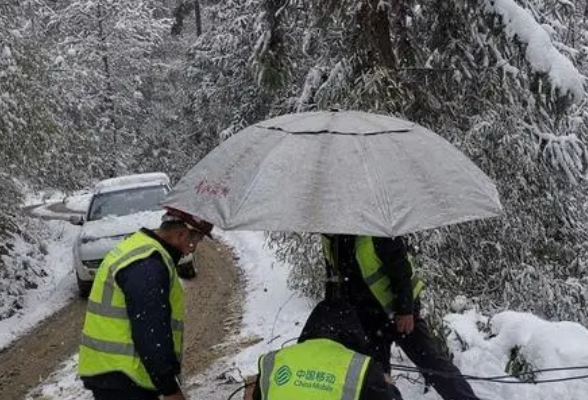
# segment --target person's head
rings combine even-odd
[[[192,215],[173,208],[166,208],[166,213],[162,218],[162,222],[157,232],[160,237],[168,243],[180,251],[184,255],[192,253],[205,236],[212,238],[211,233],[213,225],[206,221],[198,218]]]
[[[318,339],[327,339],[332,340],[352,350],[363,354],[367,354],[368,350],[367,338],[364,332],[354,307],[346,302],[342,301],[323,300],[315,307],[308,318],[300,336],[297,342],[301,343],[307,340]]]

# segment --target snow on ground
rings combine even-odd
[[[287,288],[287,266],[278,263],[270,252],[264,245],[264,234],[260,232],[223,232],[222,237],[235,251],[240,260],[240,267],[245,271],[247,282],[247,298],[244,313],[243,326],[241,335],[245,337],[259,337],[264,339],[257,344],[246,349],[235,357],[233,361],[238,365],[245,376],[256,374],[256,362],[260,354],[280,347],[286,342],[297,338],[310,311],[310,304]]]
[[[72,400],[93,400],[91,392],[83,388],[82,384],[76,375],[77,365],[77,355],[65,362],[38,387],[31,392],[24,400],[49,400],[53,399]]]
[[[15,181],[16,185],[20,188],[21,192],[25,194],[24,206],[31,206],[35,205],[44,204],[48,202],[59,202],[63,200],[66,196],[64,193],[53,189],[49,190],[34,191],[31,187],[24,183],[19,181]]]
[[[42,269],[46,271],[48,276],[40,276],[37,281],[38,287],[26,291],[23,308],[17,311],[14,316],[0,321],[0,349],[4,348],[37,324],[60,309],[68,303],[70,299],[77,295],[75,277],[73,273],[72,246],[80,228],[63,221],[40,221],[46,245],[47,255],[43,261],[44,265]],[[48,200],[50,204],[64,198],[63,193],[53,191],[40,193],[27,192],[24,205],[38,204]],[[86,207],[88,199],[84,193],[69,198],[68,205],[77,210],[81,210]],[[27,251],[16,236],[15,247],[15,254],[20,254],[20,257],[27,258]],[[28,259],[29,263],[40,262],[35,259]],[[22,251],[18,251],[20,246],[24,247]]]
[[[242,378],[256,373],[257,357],[266,351],[279,348],[289,340],[297,337],[312,306],[291,292],[286,285],[288,268],[276,261],[264,244],[263,234],[256,232],[223,232],[215,230],[215,234],[234,248],[246,278],[246,301],[242,328],[238,337],[229,338],[229,342],[236,343],[252,341],[258,343],[219,360],[201,375],[188,378],[184,385],[189,399],[226,400],[241,385]],[[527,313],[503,312],[490,319],[472,309],[461,314],[449,314],[445,319],[452,332],[447,341],[455,356],[454,361],[464,374],[479,376],[493,376],[504,375],[510,352],[516,346],[521,346],[521,353],[534,369],[582,366],[588,365],[588,330],[579,324],[568,322],[549,322]],[[473,381],[472,385],[482,400],[518,399],[523,400],[587,400],[588,380],[580,380],[539,384],[521,384]],[[85,391],[75,374],[77,356],[74,356],[60,367],[44,382],[29,394],[28,399],[61,400],[91,400],[89,392]],[[55,298],[64,299],[74,294],[74,283],[70,273],[55,267],[56,275],[47,289],[39,288],[37,298],[30,301],[46,313],[53,309],[48,304],[55,303]],[[425,394],[422,379],[415,373],[398,372],[397,383],[406,400],[440,400],[439,396],[432,390]],[[49,257],[62,265],[72,265],[66,261],[72,245],[66,243],[69,237],[65,233],[66,242],[50,245]],[[546,372],[539,374],[536,379],[549,379],[588,374],[588,370]],[[35,310],[32,316],[11,321],[22,332],[22,327],[39,317]],[[395,348],[393,363],[411,365]],[[0,326],[0,339],[6,339],[5,326]],[[232,399],[242,399],[240,393]],[[55,222],[57,228],[64,222]],[[509,382],[518,382],[513,378],[509,378]],[[12,331],[12,337],[18,334]]]
[[[40,321],[48,317],[67,304],[72,297],[76,296],[76,285],[72,267],[72,245],[79,228],[64,221],[47,221],[47,249],[48,253],[45,259],[46,265],[44,269],[49,275],[39,280],[37,288],[28,290],[25,295],[23,309],[19,310],[14,316],[0,321],[0,349],[4,348],[11,342],[33,327]]]
[[[287,267],[277,263],[263,244],[263,234],[248,232],[227,232],[219,233],[223,240],[234,247],[247,279],[247,298],[241,338],[259,337],[263,340],[233,356],[220,360],[206,372],[186,382],[187,394],[191,399],[224,400],[241,385],[237,381],[256,372],[257,357],[263,352],[280,347],[289,339],[297,337],[310,310],[310,305],[286,288]],[[446,321],[453,331],[449,338],[449,345],[455,355],[455,362],[465,374],[480,376],[505,375],[505,369],[511,349],[515,346],[522,346],[522,353],[535,369],[588,365],[588,330],[578,324],[567,322],[547,322],[527,313],[503,312],[491,319],[490,330],[479,329],[488,325],[488,318],[471,309],[463,314],[451,314],[446,317]],[[472,386],[483,400],[519,399],[524,400],[585,400],[588,392],[588,380],[579,380],[559,383],[548,383],[539,385],[486,382],[473,382]],[[75,378],[75,358],[69,361],[35,392],[43,394],[43,399],[91,399]],[[424,386],[399,377],[398,385],[406,400],[436,400],[440,397],[433,391],[423,394]],[[565,371],[539,374],[538,379],[547,379],[584,374],[588,371]],[[392,362],[410,365],[404,358],[397,357]],[[418,374],[409,374],[412,379],[419,379]],[[233,398],[242,398],[240,394]]]
[[[53,193],[52,197],[46,199],[42,199],[38,196],[32,197],[27,197],[25,203],[25,207],[36,206],[31,212],[31,214],[41,217],[50,217],[67,220],[71,214],[57,214],[50,208],[60,204],[64,205],[62,206],[77,213],[85,213],[88,208],[92,194],[84,191],[67,197],[64,193]]]
[[[85,190],[82,191],[76,192],[70,196],[66,196],[62,201],[68,209],[82,213],[84,213],[88,210],[90,202],[93,194]]]
[[[24,202],[23,206],[48,205],[56,203],[62,203],[71,210],[79,212],[84,212],[87,210],[92,194],[88,189],[73,192],[69,195],[63,192],[53,189],[49,190],[35,191],[25,184],[21,182],[17,182],[18,187],[20,187],[25,196]]]
[[[274,258],[264,246],[264,235],[258,232],[223,232],[217,229],[214,234],[233,247],[246,276],[247,284],[247,299],[244,312],[243,325],[240,337],[228,339],[237,343],[244,338],[249,339],[262,338],[260,342],[244,350],[233,358],[228,358],[221,360],[202,375],[188,379],[186,383],[187,391],[192,398],[199,399],[215,400],[216,396],[225,400],[239,385],[231,380],[255,374],[257,358],[263,352],[280,347],[286,341],[297,337],[310,310],[308,302],[298,297],[288,289],[286,284],[287,268],[277,263]],[[90,399],[89,393],[83,390],[81,382],[75,378],[76,357],[73,357],[28,396],[31,399],[40,397],[46,400],[58,399],[63,400]]]

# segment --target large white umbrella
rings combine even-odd
[[[252,125],[226,140],[206,156],[180,180],[165,200],[164,205],[198,216],[226,230],[263,230],[395,236],[456,223],[501,215],[501,205],[495,185],[476,165],[448,142],[428,129],[405,120],[387,116],[355,111],[326,111],[285,115]]]

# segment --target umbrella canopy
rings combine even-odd
[[[448,142],[428,129],[408,121],[392,117],[356,111],[326,111],[285,115],[255,124],[235,134],[207,155],[180,180],[165,200],[164,205],[193,214],[227,230],[262,230],[331,233],[382,236],[394,236],[476,219],[497,216],[501,213],[501,205],[495,185],[476,165]]]

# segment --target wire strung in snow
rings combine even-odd
[[[249,382],[251,383],[247,383],[241,386],[231,393],[231,394],[227,399],[227,400],[231,400],[234,396],[242,390],[256,383],[254,382]]]
[[[529,378],[531,382],[522,382],[518,380],[511,380],[516,377],[509,375],[505,375],[484,377],[464,374],[459,374],[430,369],[421,369],[414,367],[398,364],[391,364],[391,369],[398,371],[423,373],[456,379],[461,378],[468,380],[479,381],[483,381],[513,384],[522,384],[535,383],[533,384],[560,382],[564,381],[584,379],[588,378],[588,374],[561,378],[543,379],[535,379],[532,377],[536,374],[546,372],[582,370],[588,370],[588,366],[563,367],[539,369],[522,373],[518,376]]]
[[[287,344],[294,342],[298,340],[298,337],[293,337],[295,338],[291,338],[285,341],[281,344],[281,348],[283,349]]]
[[[523,382],[516,380],[510,380],[516,377],[509,375],[502,375],[485,377],[463,374],[458,374],[429,369],[421,369],[414,367],[398,364],[391,364],[391,368],[396,371],[424,373],[441,376],[448,378],[462,378],[467,380],[484,381],[500,383],[517,384],[527,384],[530,382]],[[539,369],[519,374],[522,376],[530,376],[533,384],[560,382],[572,380],[584,379],[588,378],[588,374],[562,378],[544,379],[533,379],[532,375],[539,373],[561,371],[584,370],[588,370],[588,365],[586,366],[564,367]],[[231,393],[227,400],[231,400],[237,393],[250,386],[255,384],[255,382],[250,382],[241,386]],[[402,375],[398,377],[406,379],[413,384],[417,381],[408,376]]]
[[[272,325],[272,329],[271,331],[270,338],[272,338],[268,343],[268,344],[279,337],[280,336],[274,337],[274,333],[277,322],[280,314],[286,305],[289,303],[296,293],[297,292],[292,292],[292,293],[288,298],[279,308],[276,314],[275,315],[274,321]]]
[[[542,379],[535,379],[532,377],[539,373],[563,371],[588,370],[588,365],[584,366],[564,367],[548,368],[533,370],[519,374],[519,377],[528,378],[530,382],[524,382],[517,380],[512,380],[518,378],[511,375],[490,376],[486,377],[464,374],[458,374],[430,369],[421,369],[400,364],[391,364],[391,369],[398,371],[423,373],[456,379],[461,378],[474,381],[483,381],[513,384],[520,384],[535,383],[533,384],[559,382],[573,380],[588,379],[588,374],[562,378]],[[288,344],[298,339],[296,336],[283,342],[280,348],[284,348]],[[406,378],[404,375],[400,377]]]

